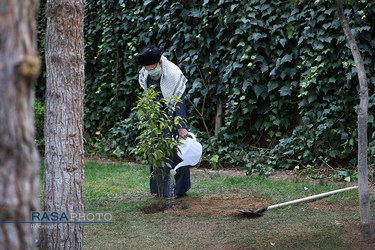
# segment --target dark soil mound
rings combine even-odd
[[[232,197],[214,197],[194,198],[182,200],[178,200],[174,202],[174,204],[169,201],[160,201],[147,205],[141,207],[141,211],[146,214],[162,212],[180,216],[226,216],[233,215],[239,213],[234,208],[253,209],[257,209],[270,204],[262,199],[253,196],[247,197],[238,197],[234,196]]]

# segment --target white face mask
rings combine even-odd
[[[148,72],[148,73],[151,77],[152,79],[156,80],[160,78],[161,74],[161,69],[160,65],[156,65],[158,66],[154,69]]]

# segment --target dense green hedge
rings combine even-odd
[[[92,144],[98,141],[106,141],[107,151],[122,155],[127,154],[127,149],[131,147],[137,134],[134,130],[131,110],[140,92],[137,81],[138,66],[134,58],[137,52],[150,44],[158,45],[167,57],[180,66],[188,79],[187,94],[192,103],[202,112],[202,104],[205,121],[213,134],[217,100],[221,99],[224,108],[223,125],[218,135],[211,138],[223,164],[245,164],[248,171],[303,165],[355,166],[357,133],[355,107],[359,104],[358,83],[352,57],[341,27],[332,1],[306,1],[297,4],[287,1],[246,0],[156,1],[97,0],[87,2],[85,25],[86,61],[86,84],[85,117],[86,138]],[[347,7],[345,12],[359,45],[366,66],[370,93],[369,127],[370,155],[375,157],[375,125],[373,116],[375,73],[373,54],[375,50],[375,4],[363,0]],[[188,102],[188,117],[190,128],[202,138],[207,138],[202,121],[192,105]],[[205,159],[210,159],[213,153],[205,142]]]

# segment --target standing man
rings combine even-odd
[[[145,90],[154,85],[156,92],[161,92],[162,96],[159,95],[158,98],[166,98],[176,96],[183,102],[176,104],[176,108],[173,114],[168,114],[174,117],[179,116],[186,119],[185,93],[184,95],[187,80],[177,65],[176,65],[167,59],[156,46],[149,46],[137,55],[139,64],[143,66],[139,73],[139,82],[141,87]],[[174,197],[178,197],[185,196],[191,186],[190,181],[190,173],[189,166],[185,166],[178,169],[175,177],[176,185],[174,192]],[[186,128],[186,124],[181,124],[181,126],[174,128],[172,132],[169,136],[175,136],[184,139],[186,139],[188,132]],[[158,194],[156,178],[161,178],[159,174],[154,172],[150,164],[150,171],[152,175],[150,178],[150,186],[151,194]],[[173,169],[182,159],[177,154],[176,148],[175,150],[174,148],[172,156],[165,159],[171,166]],[[163,196],[168,196],[169,192],[167,182],[167,178],[164,178],[163,189]],[[170,168],[165,166],[164,170],[165,176],[169,176]]]

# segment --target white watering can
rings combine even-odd
[[[189,133],[187,138],[181,141],[183,144],[179,146],[178,145],[179,151],[177,151],[178,156],[182,159],[182,162],[181,162],[175,166],[175,168],[170,170],[170,174],[173,178],[175,176],[177,172],[176,172],[178,168],[185,166],[191,165],[192,166],[196,165],[200,160],[202,153],[202,145],[197,141],[195,136],[193,133]],[[188,137],[191,136],[192,138]]]

